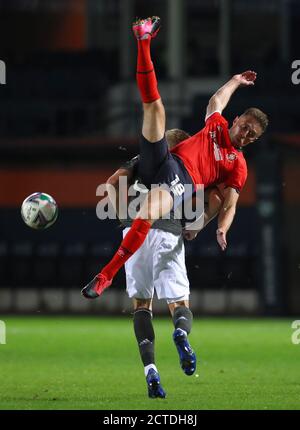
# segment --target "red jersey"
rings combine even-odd
[[[223,182],[225,186],[235,188],[239,193],[247,180],[247,165],[242,152],[235,149],[231,142],[228,129],[228,123],[224,117],[219,113],[215,112],[207,118],[204,128],[193,136],[177,144],[171,151],[183,161],[185,167],[192,179],[195,185],[203,184],[205,188],[209,186],[218,184]]]

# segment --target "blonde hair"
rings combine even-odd
[[[169,148],[170,149],[171,149],[179,143],[184,140],[188,139],[190,136],[188,133],[180,129],[170,129],[172,130],[167,130],[165,134]]]
[[[269,122],[267,115],[264,112],[257,108],[251,107],[252,108],[248,108],[242,115],[242,116],[246,115],[250,116],[256,120],[259,124],[262,129],[262,132],[266,132],[265,131],[268,126]]]

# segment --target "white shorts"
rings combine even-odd
[[[151,229],[148,234],[143,244],[138,250],[125,264],[127,291],[130,298],[147,299],[152,299],[155,291],[159,299],[165,299],[169,303],[184,300],[188,300],[190,291],[185,262],[185,252],[183,238],[177,235],[157,229]],[[125,237],[130,228],[126,228],[123,232],[123,237]]]

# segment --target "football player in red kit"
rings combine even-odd
[[[222,114],[232,95],[240,86],[253,86],[257,73],[250,71],[235,75],[212,96],[208,105],[205,126],[197,134],[182,142],[170,152],[165,137],[165,111],[158,91],[156,77],[150,53],[151,39],[155,37],[160,27],[160,20],[157,16],[138,21],[133,25],[133,31],[137,40],[138,48],[137,71],[137,83],[143,103],[144,112],[140,150],[139,176],[148,188],[153,184],[159,184],[149,192],[146,199],[127,234],[113,258],[89,284],[81,291],[86,298],[96,298],[111,284],[116,273],[143,243],[153,223],[176,208],[184,201],[190,199],[192,193],[201,187],[206,188],[213,185],[225,184],[223,205],[218,218],[217,240],[223,251],[227,248],[226,235],[234,217],[238,198],[247,178],[247,167],[241,149],[259,138],[266,129],[268,122],[267,116],[257,108],[249,108],[240,117],[236,117],[231,128],[228,128],[228,123]],[[183,191],[178,194],[178,188]]]

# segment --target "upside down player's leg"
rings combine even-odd
[[[157,81],[154,68],[151,57],[150,49],[151,41],[157,34],[160,28],[160,17],[152,17],[145,20],[137,20],[133,25],[133,31],[137,41],[137,45],[138,49],[136,78],[142,101],[145,104],[149,104],[161,98],[157,87]],[[160,139],[155,139],[156,141]]]
[[[132,224],[132,227],[116,253],[112,259],[92,281],[83,288],[82,293],[86,298],[93,299],[99,296],[105,289],[111,285],[113,278],[118,271],[133,254],[137,251],[144,241],[154,221],[159,218],[170,212],[173,201],[169,192],[165,190],[160,191],[156,188],[149,193],[147,201],[144,204],[140,212]],[[144,105],[144,112],[143,131],[146,135],[145,138],[151,142],[156,142],[163,138],[165,130],[165,116],[164,111],[157,88],[157,83],[150,54],[150,46],[151,38],[157,34],[160,24],[159,19],[157,17],[135,23],[133,27],[134,32],[138,41],[138,52],[137,81],[138,85]],[[165,145],[165,153],[159,148],[160,157],[153,157],[153,164],[151,174],[156,172],[168,152],[167,145]],[[141,151],[140,166],[141,170],[145,162],[149,163],[149,159],[145,160],[145,156]],[[154,166],[154,161],[159,163]]]
[[[126,262],[142,245],[152,225],[156,220],[170,212],[173,202],[171,194],[166,190],[158,187],[150,191],[139,213],[133,223],[128,233],[121,243],[119,248],[111,260],[92,281],[83,288],[82,293],[83,296],[89,299],[93,299],[99,296],[104,290],[110,286],[115,275]]]
[[[149,185],[152,183],[154,177],[168,154],[168,148],[166,140],[164,139],[165,133],[165,110],[158,89],[156,76],[154,66],[151,57],[150,47],[152,38],[158,33],[160,26],[160,18],[154,17],[143,20],[138,20],[133,26],[133,31],[137,40],[138,52],[136,78],[138,88],[143,105],[142,138],[140,142],[140,157],[139,174],[144,184]]]

